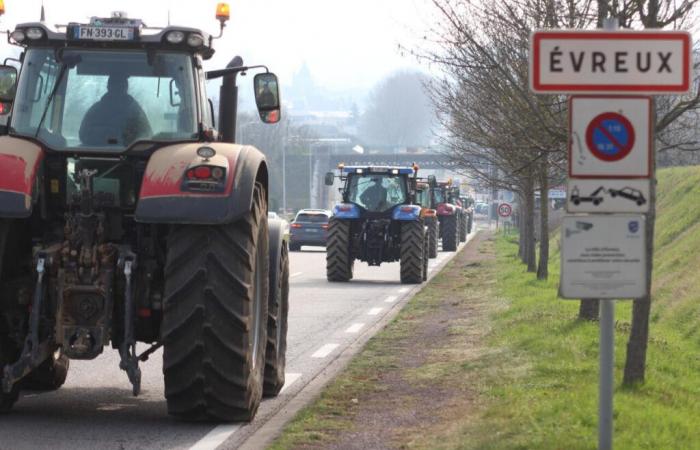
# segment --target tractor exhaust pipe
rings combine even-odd
[[[219,118],[220,130],[223,142],[231,143],[235,143],[236,139],[237,106],[238,98],[238,88],[236,85],[236,77],[238,72],[224,75],[220,90],[219,113]],[[227,66],[226,68],[243,67],[243,59],[239,56],[235,56]]]

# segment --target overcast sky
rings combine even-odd
[[[236,54],[240,54],[247,64],[266,64],[280,76],[285,85],[305,61],[319,84],[333,89],[368,88],[389,73],[405,68],[421,68],[411,56],[402,57],[397,50],[398,43],[410,45],[426,30],[429,7],[427,0],[231,0],[231,17],[223,39],[215,42],[216,54],[208,69],[223,66]],[[64,24],[70,21],[87,22],[91,16],[108,16],[115,10],[127,11],[129,17],[142,18],[149,26],[164,26],[170,9],[171,23],[198,27],[215,34],[218,30],[218,23],[214,18],[217,0],[44,0],[47,22],[51,24]],[[15,23],[39,20],[41,0],[5,0],[6,14],[0,20],[0,27],[13,30]],[[8,49],[3,37],[0,51],[7,55]]]

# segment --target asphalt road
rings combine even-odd
[[[254,423],[225,425],[180,422],[167,415],[162,382],[162,355],[160,350],[141,366],[143,374],[141,395],[133,398],[126,374],[118,368],[118,353],[110,349],[93,361],[72,361],[66,384],[58,391],[46,393],[24,393],[10,414],[0,416],[0,450],[47,449],[194,449],[199,450],[234,447],[277,413],[345,349],[412,293],[413,286],[399,284],[399,263],[384,264],[379,268],[356,262],[354,279],[349,283],[328,283],[325,278],[325,252],[323,248],[304,247],[302,252],[291,253],[291,281],[287,363],[287,384],[278,398],[263,401]],[[440,252],[437,259],[429,260],[432,273],[454,253]]]

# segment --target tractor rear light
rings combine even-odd
[[[424,216],[427,217],[435,217],[437,212],[435,211],[437,210],[429,209],[424,211]]]
[[[194,169],[194,174],[195,178],[200,179],[206,179],[211,178],[212,172],[211,168],[207,166],[200,166]]]
[[[401,212],[403,212],[410,213],[414,211],[414,208],[411,206],[404,206],[400,208]]]
[[[32,40],[36,40],[41,39],[44,35],[43,31],[39,28],[33,27],[27,29],[25,34],[27,38],[31,39]]]
[[[352,206],[350,205],[339,205],[338,207],[337,205],[337,210],[341,212],[348,212],[352,210]]]
[[[26,37],[26,36],[23,30],[14,30],[10,35],[10,36],[15,42],[20,43],[24,41]]]
[[[181,31],[172,31],[168,33],[167,32],[166,39],[167,41],[172,44],[179,44],[183,42],[185,38],[185,33]]]
[[[191,47],[201,47],[204,43],[204,39],[201,35],[196,33],[193,33],[188,36],[187,40],[187,44]]]

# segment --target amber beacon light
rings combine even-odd
[[[216,17],[219,21],[223,23],[229,20],[230,16],[230,8],[228,3],[223,3],[223,2],[217,4],[216,13]],[[1,3],[2,0],[0,0]]]

